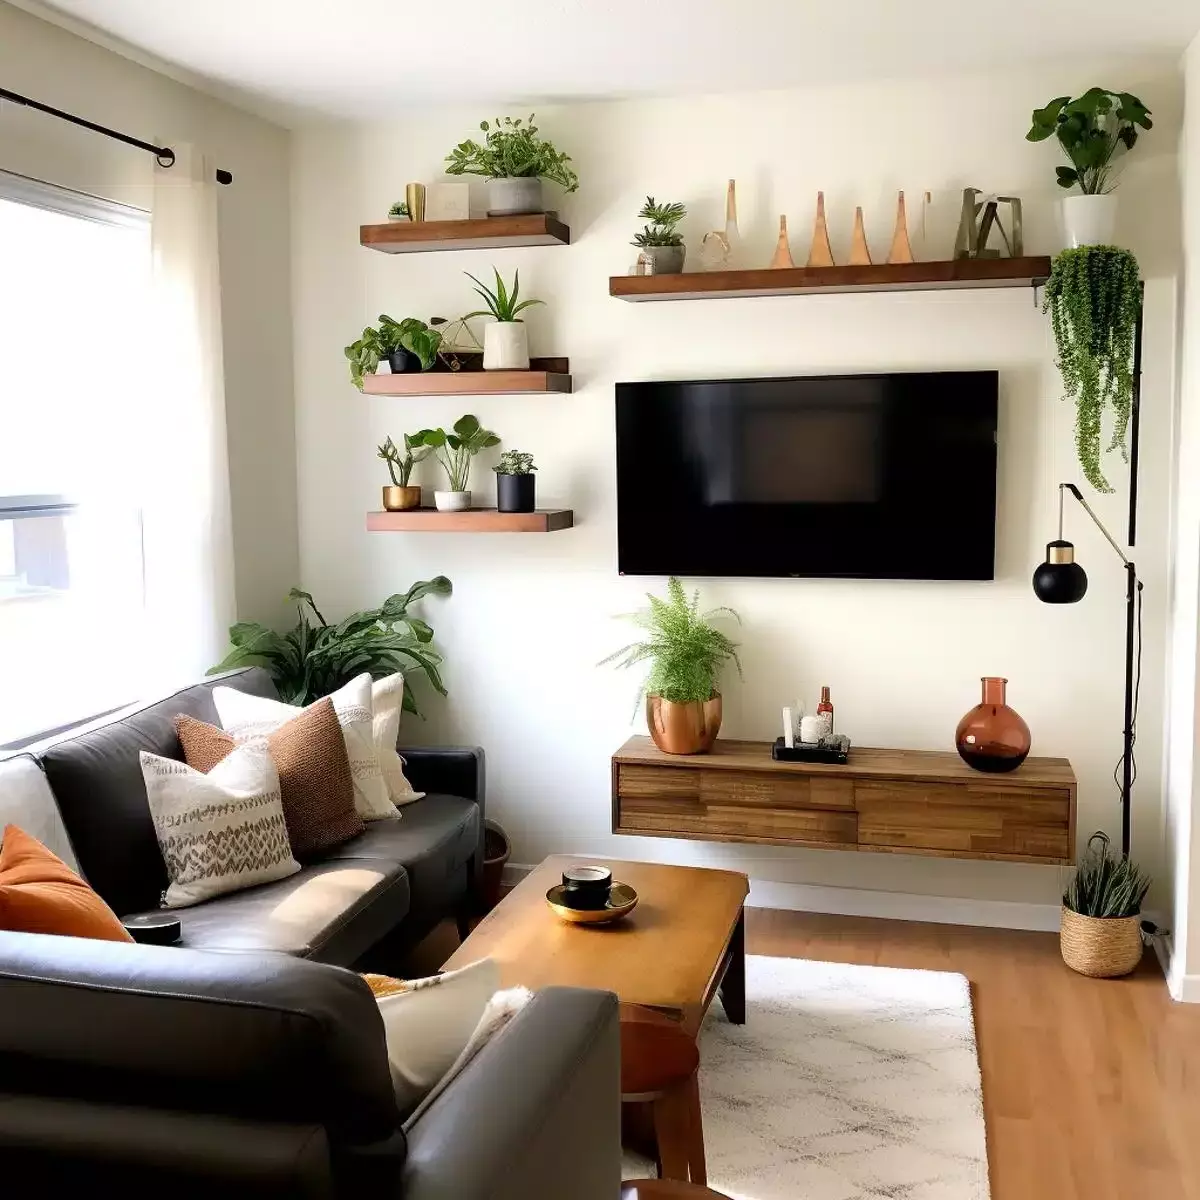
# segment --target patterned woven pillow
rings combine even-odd
[[[353,782],[343,736],[332,702],[327,697],[305,709],[268,736],[267,745],[279,776],[283,811],[293,855],[300,859],[327,850],[362,832],[364,826],[355,809]],[[222,729],[187,715],[179,715],[174,720],[188,765],[207,774],[236,748],[235,739]]]
[[[225,893],[285,878],[301,869],[291,854],[281,800],[279,778],[264,738],[258,738],[238,747],[206,775],[176,760],[141,751],[140,760],[150,808],[170,882],[162,898],[164,907],[185,907]]]

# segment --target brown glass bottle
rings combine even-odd
[[[956,746],[960,755],[969,766],[981,771],[996,773],[1014,770],[1022,764],[1031,749],[1030,731],[1024,720],[1006,703],[1006,678],[983,677],[981,703],[969,711],[961,720],[956,731]]]
[[[834,708],[830,698],[830,690],[829,686],[822,686],[821,691],[821,696],[816,709],[816,716],[826,718],[828,730],[826,737],[833,734]]]

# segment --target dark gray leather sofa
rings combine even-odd
[[[447,915],[463,915],[473,902],[482,846],[483,760],[481,751],[405,750],[412,785],[430,794],[404,809],[400,821],[377,824],[292,878],[176,911],[183,923],[183,949],[0,932],[0,1156],[9,1179],[35,1181],[39,1195],[111,1194],[238,1198],[391,1196],[419,1200],[615,1200],[620,1186],[619,1029],[616,999],[608,993],[546,988],[404,1134],[392,1090],[379,1011],[364,981],[345,968],[395,970],[397,955]],[[226,675],[33,749],[55,795],[84,874],[121,916],[153,908],[166,882],[138,766],[139,749],[181,758],[171,719],[179,711],[215,721],[210,689],[217,682],[272,696],[266,673],[250,670]]]

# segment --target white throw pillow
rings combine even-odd
[[[78,863],[54,796],[42,769],[32,757],[24,754],[0,762],[0,832],[9,824],[17,826],[40,842],[73,870],[79,871]]]
[[[499,985],[499,968],[493,960],[485,959],[454,971],[425,979],[404,982],[404,992],[377,997],[385,1029],[388,1056],[397,1102],[403,1117],[412,1112],[450,1070],[471,1039]]]
[[[142,751],[139,756],[150,809],[170,882],[162,902],[168,908],[200,903],[217,895],[285,878],[301,869],[292,856],[282,807],[279,779],[264,738],[256,738],[236,748],[206,775],[178,761]]]
[[[396,750],[403,703],[404,676],[400,672],[372,683],[373,721],[373,739],[378,760],[392,802],[398,807],[424,797],[425,793],[414,791],[404,772],[404,761]]]
[[[370,675],[364,672],[330,696],[344,737],[354,785],[356,811],[364,821],[397,817],[396,807],[391,802],[375,748],[373,728],[372,683]],[[251,738],[268,735],[296,716],[301,709],[277,700],[251,695],[232,688],[218,686],[211,689],[221,726],[239,743]]]

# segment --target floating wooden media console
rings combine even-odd
[[[646,736],[631,738],[612,759],[613,833],[991,860],[1069,865],[1075,857],[1076,778],[1067,759],[1031,758],[1010,774],[984,774],[967,767],[955,753],[854,748],[846,765],[773,762],[769,743],[717,740],[712,753],[687,757],[663,754]]]

